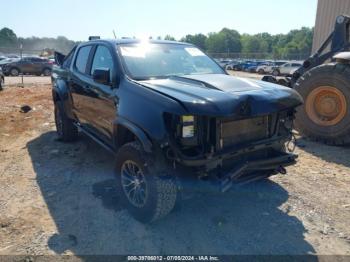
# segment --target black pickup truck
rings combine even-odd
[[[3,86],[5,82],[5,80],[3,72],[1,66],[0,68],[0,91],[3,90]]]
[[[294,90],[269,83],[230,76],[214,61],[193,45],[183,43],[164,41],[143,41],[132,39],[120,40],[93,40],[78,45],[66,56],[56,53],[56,64],[52,76],[52,93],[55,106],[55,119],[59,138],[63,141],[72,141],[77,139],[79,130],[116,155],[115,175],[119,197],[133,216],[143,222],[151,222],[162,217],[171,211],[182,188],[181,183],[184,177],[196,177],[216,183],[221,191],[229,189],[232,183],[266,178],[277,173],[285,173],[284,167],[295,163],[296,156],[287,150],[286,143],[292,140],[292,124],[296,107],[302,104],[302,99]]]

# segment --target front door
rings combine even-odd
[[[90,75],[93,75],[94,70],[99,69],[108,69],[110,73],[110,84],[104,84],[98,83],[93,81],[89,86],[90,92],[94,95],[89,96],[88,100],[89,107],[93,108],[94,112],[94,116],[91,120],[94,130],[98,133],[103,140],[108,143],[112,141],[113,129],[113,123],[116,118],[116,106],[117,102],[116,93],[116,89],[112,86],[113,81],[113,77],[116,73],[116,66],[111,53],[107,46],[102,45],[98,45],[96,48],[91,67]]]

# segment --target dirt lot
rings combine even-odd
[[[288,169],[289,175],[273,177],[269,180],[233,188],[230,192],[222,194],[210,189],[197,193],[193,199],[183,201],[167,218],[152,225],[143,225],[135,221],[120,205],[114,191],[113,174],[113,157],[85,137],[72,144],[62,143],[56,140],[50,89],[49,78],[41,78],[34,85],[23,88],[11,86],[0,93],[0,254],[203,254],[327,254],[350,255],[350,148],[331,147],[301,139],[297,151],[300,160],[297,165]],[[32,110],[22,114],[19,108],[28,104]]]

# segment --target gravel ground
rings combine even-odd
[[[300,139],[296,151],[299,155],[298,165],[288,168],[288,175],[274,177],[269,180],[234,188],[225,194],[218,193],[214,190],[203,186],[192,199],[182,201],[176,209],[164,219],[152,225],[143,225],[136,221],[122,208],[114,191],[113,174],[113,157],[84,136],[76,143],[68,144],[57,141],[54,130],[53,109],[50,85],[45,85],[50,79],[41,76],[34,84],[24,88],[10,86],[0,93],[0,255],[27,254],[67,254],[72,255],[103,254],[289,254],[350,255],[350,147],[332,147]],[[21,113],[19,108],[28,104],[32,110],[27,113]],[[30,78],[36,81],[37,77]]]

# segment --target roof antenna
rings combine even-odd
[[[115,39],[117,39],[116,35],[115,30],[113,30],[113,34]]]

